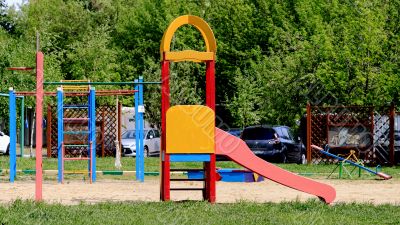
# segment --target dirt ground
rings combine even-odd
[[[109,201],[159,201],[159,180],[155,178],[149,178],[143,184],[135,181],[111,180],[100,180],[93,184],[89,184],[82,181],[70,181],[63,184],[58,184],[54,181],[46,181],[43,185],[43,197],[45,201],[50,203],[73,204],[78,204],[81,202],[93,203]],[[217,182],[217,203],[227,203],[239,201],[270,202],[277,202],[297,200],[304,201],[308,199],[317,197],[291,189],[268,180],[257,183],[237,183]],[[394,179],[388,181],[374,180],[333,180],[319,179],[318,181],[332,185],[337,190],[337,195],[335,203],[346,202],[366,202],[376,204],[382,204],[386,203],[400,205],[400,180]],[[7,203],[16,199],[34,199],[35,185],[33,181],[18,181],[13,184],[2,182],[0,185],[0,203]],[[201,195],[199,191],[185,192],[171,192],[171,196],[172,200],[201,200]],[[179,182],[179,186],[174,187],[195,187],[199,184],[195,182]]]

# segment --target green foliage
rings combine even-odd
[[[5,92],[10,85],[19,90],[34,90],[33,78],[3,70],[10,66],[34,66],[34,53],[36,49],[36,31],[40,34],[40,46],[45,55],[45,79],[52,81],[64,79],[89,79],[95,81],[132,81],[142,75],[145,81],[160,81],[160,57],[159,46],[164,31],[172,20],[178,16],[188,14],[200,16],[209,23],[217,39],[218,50],[216,67],[217,103],[226,114],[218,115],[228,125],[245,126],[260,123],[293,125],[304,114],[306,103],[319,104],[348,104],[383,105],[393,101],[399,105],[400,79],[400,30],[398,25],[400,21],[400,0],[387,1],[371,0],[349,1],[297,0],[289,1],[267,0],[223,0],[217,1],[203,0],[199,1],[185,0],[181,1],[163,0],[74,0],[69,1],[43,0],[29,2],[19,10],[6,8],[0,0],[1,16],[0,45],[0,91]],[[204,104],[205,88],[205,65],[192,63],[177,63],[171,65],[171,104]],[[204,43],[198,31],[194,27],[186,26],[179,29],[171,42],[172,50],[193,49],[204,50]],[[146,118],[154,125],[160,125],[160,89],[156,86],[145,86]],[[133,106],[131,96],[121,99],[126,106]],[[114,104],[115,98],[101,98],[100,103]],[[27,104],[33,107],[33,101],[29,100]],[[5,108],[4,103],[0,102],[0,108]],[[133,87],[111,87],[126,89]],[[54,86],[47,89],[54,90]]]

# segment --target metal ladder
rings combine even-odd
[[[63,87],[57,88],[57,100],[58,134],[58,183],[64,183],[64,174],[88,174],[90,183],[95,182],[96,180],[96,143],[95,104],[95,88],[89,88],[88,99],[88,105],[64,105],[64,94]],[[65,171],[64,167],[65,161],[78,161],[81,160],[88,160],[88,170],[70,171]],[[88,113],[88,117],[70,118],[64,118],[64,113],[66,109],[86,109]],[[87,152],[87,157],[82,157],[82,151],[80,157],[65,157],[65,150],[69,148],[85,148]],[[64,141],[65,135],[83,135],[87,137],[87,144],[81,143],[65,143]],[[87,124],[88,130],[64,130],[64,124]]]

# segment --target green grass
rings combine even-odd
[[[72,206],[65,206],[58,204],[35,203],[28,201],[21,201],[17,200],[9,205],[0,206],[0,224],[397,224],[400,220],[399,207],[391,205],[351,204],[338,204],[331,207],[317,201],[310,201],[305,203],[295,202],[289,202],[277,204],[273,203],[258,203],[242,202],[230,204],[211,204],[204,202],[181,202],[177,203],[167,202],[155,202],[151,203],[137,202],[88,204],[83,204]]]

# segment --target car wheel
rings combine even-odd
[[[8,144],[5,154],[8,155],[9,155],[10,145],[11,144]]]
[[[148,146],[144,146],[144,157],[149,157],[150,155],[149,151]]]

